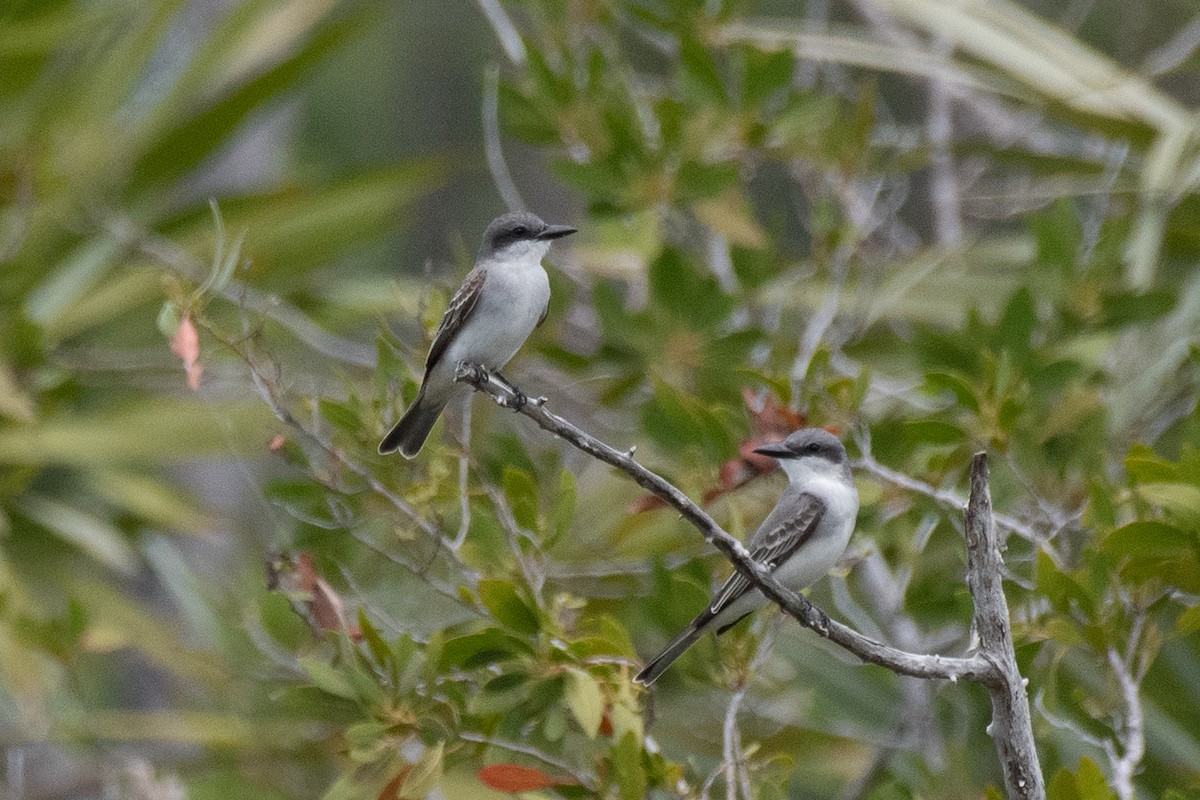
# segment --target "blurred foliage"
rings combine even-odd
[[[987,698],[977,686],[922,684],[847,663],[832,647],[769,615],[695,647],[647,694],[630,683],[638,663],[700,609],[724,567],[674,515],[644,503],[638,489],[487,403],[476,403],[466,451],[453,412],[414,462],[377,457],[374,444],[414,395],[427,341],[474,244],[458,218],[443,221],[466,240],[456,264],[426,281],[361,269],[363,258],[461,165],[451,153],[375,163],[281,152],[271,130],[322,67],[395,22],[387,2],[243,2],[199,20],[187,2],[8,2],[0,19],[0,557],[0,726],[13,753],[55,744],[117,763],[113,744],[132,745],[194,796],[421,798],[437,786],[444,796],[697,797],[725,791],[728,755],[754,797],[998,797]],[[921,652],[962,653],[971,645],[959,512],[945,497],[962,492],[971,453],[990,450],[1016,632],[1050,798],[1183,797],[1199,787],[1200,497],[1196,146],[1191,112],[1163,88],[1120,65],[1109,30],[1071,32],[1010,3],[885,2],[848,8],[833,26],[745,2],[527,0],[505,4],[524,46],[497,89],[508,149],[537,155],[578,211],[535,209],[581,230],[576,243],[552,254],[553,307],[512,375],[566,416],[674,480],[735,534],[753,529],[781,487],[739,458],[771,404],[840,431],[861,462],[859,532],[845,567],[813,590],[814,600],[866,633]],[[953,138],[940,142],[913,96],[929,87],[953,92]],[[963,232],[956,237],[927,209],[949,202]],[[380,322],[383,312],[410,325],[399,334]],[[1171,79],[1192,79],[1186,57]]]

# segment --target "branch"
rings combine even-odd
[[[525,415],[542,428],[590,455],[628,474],[636,483],[668,503],[731,561],[733,567],[789,616],[865,661],[885,667],[898,674],[924,678],[963,679],[984,684],[992,700],[993,718],[988,730],[994,741],[1005,778],[1008,797],[1023,800],[1045,800],[1045,789],[1033,738],[1026,684],[1018,669],[1001,578],[1002,566],[990,500],[986,453],[977,453],[972,462],[970,497],[964,514],[968,564],[967,582],[975,608],[975,624],[980,636],[980,650],[972,656],[960,658],[910,653],[879,643],[832,619],[805,598],[781,585],[767,568],[755,561],[745,547],[675,486],[633,460],[634,448],[622,453],[545,409],[546,398],[527,399],[518,389],[473,363],[459,362],[454,378],[492,397],[500,405]]]
[[[878,462],[870,453],[869,442],[860,441],[859,445],[864,453],[854,465],[894,485],[929,497],[942,506],[950,508],[961,508],[965,505],[963,499],[955,493],[937,488],[929,484],[892,469]],[[1032,527],[1009,516],[1001,514],[992,514],[995,523],[1026,540],[1043,547],[1059,562],[1046,537]]]
[[[975,625],[980,637],[980,655],[994,667],[991,674],[983,681],[991,698],[993,714],[988,730],[993,739],[1004,775],[1008,797],[1026,800],[1042,800],[1046,794],[1033,737],[1026,684],[1018,669],[1011,633],[1008,608],[1001,581],[1001,556],[996,538],[988,481],[987,454],[980,452],[972,460],[970,497],[965,513],[965,531],[968,561],[967,580],[975,609]]]
[[[492,397],[498,404],[516,410],[542,428],[592,456],[624,472],[639,485],[656,495],[680,513],[688,523],[697,528],[707,541],[723,553],[738,572],[746,577],[766,596],[803,625],[847,650],[866,662],[883,666],[897,673],[916,677],[993,683],[1001,679],[994,664],[980,655],[961,658],[909,653],[877,642],[830,618],[803,596],[784,587],[765,567],[754,560],[742,544],[719,526],[708,514],[671,483],[637,463],[632,457],[633,450],[621,452],[545,409],[546,398],[528,399],[477,365],[461,362],[456,369],[456,379]]]

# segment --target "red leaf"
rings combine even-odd
[[[477,776],[488,787],[501,792],[516,793],[538,790],[565,783],[554,779],[537,769],[509,763],[486,765],[478,771]]]
[[[281,434],[276,434],[271,440],[268,445],[269,450],[272,452],[279,452],[287,442],[287,440],[285,436]]]
[[[702,502],[706,504],[762,475],[769,473],[778,468],[777,462],[772,458],[753,452],[756,447],[781,441],[794,431],[805,426],[808,422],[804,415],[777,404],[769,395],[760,399],[750,390],[743,390],[743,398],[750,420],[752,435],[738,444],[738,457],[725,462],[720,466],[717,485],[706,491]],[[631,503],[628,509],[629,515],[665,507],[667,503],[654,495],[646,495]]]
[[[398,792],[403,784],[404,780],[411,768],[411,764],[403,768],[383,789],[378,796],[377,800],[396,800]]]
[[[199,335],[189,313],[185,312],[173,337],[170,342],[170,349],[173,354],[180,358],[184,365],[188,387],[193,391],[198,390],[203,368],[199,363]]]

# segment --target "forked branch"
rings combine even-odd
[[[927,679],[965,680],[982,683],[991,695],[993,710],[991,732],[1005,777],[1007,796],[1024,800],[1043,800],[1045,793],[1033,739],[1024,681],[1017,669],[1009,625],[1008,610],[1001,583],[1000,561],[987,482],[987,454],[979,452],[972,462],[970,499],[965,510],[968,557],[968,584],[975,606],[975,622],[982,640],[978,652],[962,658],[906,652],[875,641],[832,619],[803,596],[781,585],[767,569],[752,559],[749,551],[679,489],[633,459],[633,449],[622,452],[545,409],[546,398],[528,399],[516,388],[477,365],[464,362],[458,365],[455,378],[492,397],[498,404],[513,409],[571,445],[616,468],[674,508],[764,594],[795,620],[869,663],[880,665],[900,674]]]

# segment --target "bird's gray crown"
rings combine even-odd
[[[764,445],[755,451],[779,459],[789,459],[815,457],[821,458],[835,464],[848,464],[848,458],[844,446],[835,436],[820,428],[803,428],[792,433],[783,441],[776,444]]]
[[[531,212],[522,211],[507,213],[496,218],[485,230],[479,253],[481,260],[502,250],[508,246],[518,242],[547,241],[574,233],[575,229],[568,226],[548,224]]]

